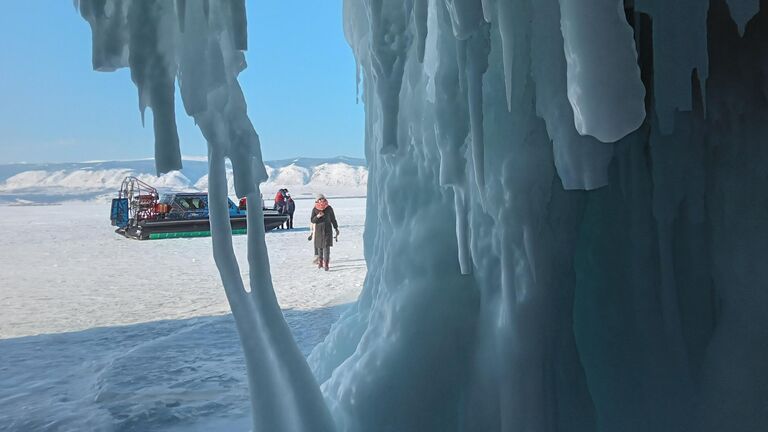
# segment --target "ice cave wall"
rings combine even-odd
[[[766,260],[768,249],[768,0],[592,0],[345,0],[345,31],[356,56],[366,116],[366,153],[370,168],[365,251],[369,270],[362,296],[309,358],[309,368],[294,344],[274,297],[262,232],[249,231],[249,284],[242,282],[226,219],[224,157],[233,160],[238,195],[255,197],[257,182],[265,180],[257,135],[250,123],[236,75],[245,67],[246,25],[244,0],[80,0],[75,3],[93,30],[94,69],[107,71],[129,66],[142,109],[153,109],[158,171],[179,168],[178,141],[173,121],[174,85],[179,84],[185,110],[195,118],[209,144],[214,253],[237,324],[248,365],[255,431],[756,431],[768,428],[768,300]],[[256,226],[261,215],[254,211],[248,217]]]
[[[371,172],[365,249],[370,271],[360,302],[336,326],[326,342],[313,352],[310,362],[341,430],[456,431],[754,431],[768,428],[768,337],[766,269],[762,264],[768,254],[768,2],[682,1],[589,2],[589,7],[574,1],[346,0],[346,32],[361,69],[367,122],[366,149]]]

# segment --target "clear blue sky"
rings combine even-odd
[[[71,0],[25,0],[4,2],[0,16],[0,162],[47,162],[144,158],[153,156],[151,123],[142,129],[138,108],[137,93],[126,69],[111,74],[91,71],[90,27],[74,10]],[[248,0],[249,50],[246,54],[249,67],[240,77],[249,107],[249,114],[260,136],[265,160],[293,157],[363,156],[364,118],[362,106],[355,103],[355,68],[353,56],[343,37],[341,0]],[[178,104],[177,115],[183,155],[206,155],[205,143],[197,129]]]

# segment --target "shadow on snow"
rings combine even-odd
[[[240,344],[231,315],[160,321],[123,326],[89,329],[83,331],[0,340],[0,430],[11,431],[105,430],[110,431],[155,431],[217,419],[241,419],[249,415],[247,380]],[[325,336],[348,304],[306,311],[284,310],[284,315],[302,352],[307,355]]]

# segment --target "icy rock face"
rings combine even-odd
[[[178,76],[186,111],[196,119],[209,143],[214,252],[247,356],[256,431],[684,431],[756,431],[768,428],[768,347],[768,266],[768,175],[768,1],[684,0],[591,1],[555,0],[344,0],[345,32],[356,57],[366,116],[366,150],[369,166],[365,251],[369,272],[360,300],[343,316],[309,358],[313,377],[284,324],[272,289],[262,233],[249,231],[250,292],[246,292],[231,250],[225,205],[226,183],[224,156],[232,159],[238,195],[255,195],[256,183],[265,179],[258,146],[236,78],[244,66],[245,18],[242,2],[179,1],[175,2],[82,1],[79,8],[94,29],[94,65],[106,70],[129,63],[144,106],[162,110],[167,82]],[[158,139],[159,152],[174,151],[173,139]],[[132,43],[155,45],[136,49],[145,60],[134,59]],[[249,223],[258,224],[261,215],[253,211]],[[158,158],[159,170],[174,168]]]

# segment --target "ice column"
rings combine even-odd
[[[245,355],[251,393],[254,431],[334,431],[334,426],[316,381],[285,323],[272,286],[262,224],[262,213],[259,206],[253,206],[248,215],[249,226],[257,228],[248,231],[249,292],[245,288],[233,249],[228,212],[225,158],[232,160],[236,193],[256,203],[260,201],[258,184],[266,179],[258,137],[247,115],[246,104],[236,76],[246,67],[243,51],[247,48],[245,1],[211,2],[205,0],[82,0],[75,3],[94,31],[94,67],[99,70],[111,70],[127,66],[139,91],[140,109],[153,109],[157,170],[161,172],[182,168],[174,114],[175,83],[178,79],[185,111],[195,119],[208,143],[209,171],[209,203],[214,256],[233,314]]]
[[[421,2],[404,32],[419,41],[405,50],[397,120],[398,149],[383,156],[378,149],[390,131],[376,82],[378,54],[367,46],[376,23],[357,0],[346,0],[346,34],[359,62],[366,105],[366,153],[371,167],[365,249],[369,272],[362,295],[309,358],[340,431],[681,431],[761,430],[768,426],[768,378],[759,365],[768,363],[768,349],[754,342],[768,338],[768,321],[756,311],[768,307],[762,260],[768,257],[765,153],[767,103],[768,5],[764,0],[760,12],[725,0],[707,2],[522,0],[428,1],[425,21]],[[384,3],[381,14],[401,12],[402,5]]]

